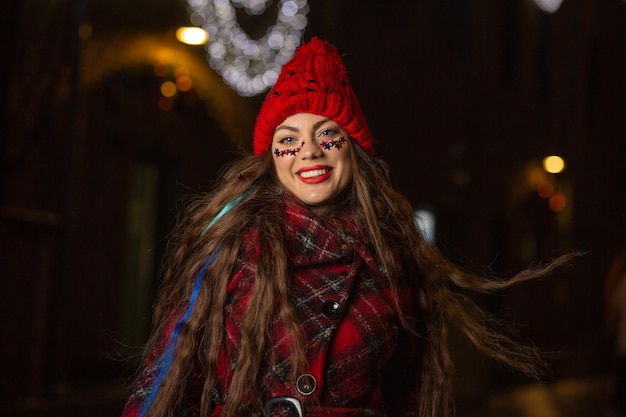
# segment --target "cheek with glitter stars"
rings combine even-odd
[[[304,145],[304,141],[300,147],[292,149],[280,150],[276,147],[273,153],[274,153],[275,157],[294,156],[298,154],[301,150],[303,145]]]
[[[340,151],[346,142],[346,139],[343,137],[339,137],[341,138],[329,141],[324,141],[318,142],[314,139],[312,139],[312,143],[318,145],[321,149],[326,150],[332,150],[330,149],[335,148]],[[300,147],[292,149],[280,150],[277,148],[274,149],[274,153],[275,157],[294,156],[298,154],[301,150],[304,145],[304,142],[302,142]]]
[[[346,139],[343,137],[339,137],[341,138],[329,141],[323,141],[319,143],[320,147],[325,150],[329,150],[333,148],[333,147],[337,149],[337,150],[341,150],[343,146],[346,142]]]

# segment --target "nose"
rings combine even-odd
[[[317,143],[313,137],[308,139],[304,140],[301,151],[300,152],[300,156],[304,159],[313,159],[321,157],[323,155],[323,151]]]

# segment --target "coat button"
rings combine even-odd
[[[317,386],[317,382],[314,376],[310,374],[304,374],[300,375],[296,381],[296,388],[299,393],[306,396],[310,395],[316,390]]]
[[[339,302],[335,301],[328,301],[323,304],[322,309],[322,313],[324,317],[335,320],[340,318],[342,312],[342,308]]]

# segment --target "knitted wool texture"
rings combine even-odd
[[[356,143],[370,155],[374,155],[374,145],[372,137],[356,96],[348,81],[345,67],[335,46],[314,37],[310,42],[298,47],[291,61],[284,65],[276,83],[267,96],[258,114],[254,131],[253,142],[254,154],[259,155],[269,150],[272,142],[275,128],[289,116],[299,113],[310,113],[323,116],[338,123]]]

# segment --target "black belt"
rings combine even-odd
[[[304,417],[304,411],[302,405],[299,400],[293,397],[282,396],[280,397],[275,397],[271,398],[266,401],[263,409],[263,413],[264,417],[270,417],[273,410],[277,407],[281,407],[288,408],[292,412],[294,417]]]

